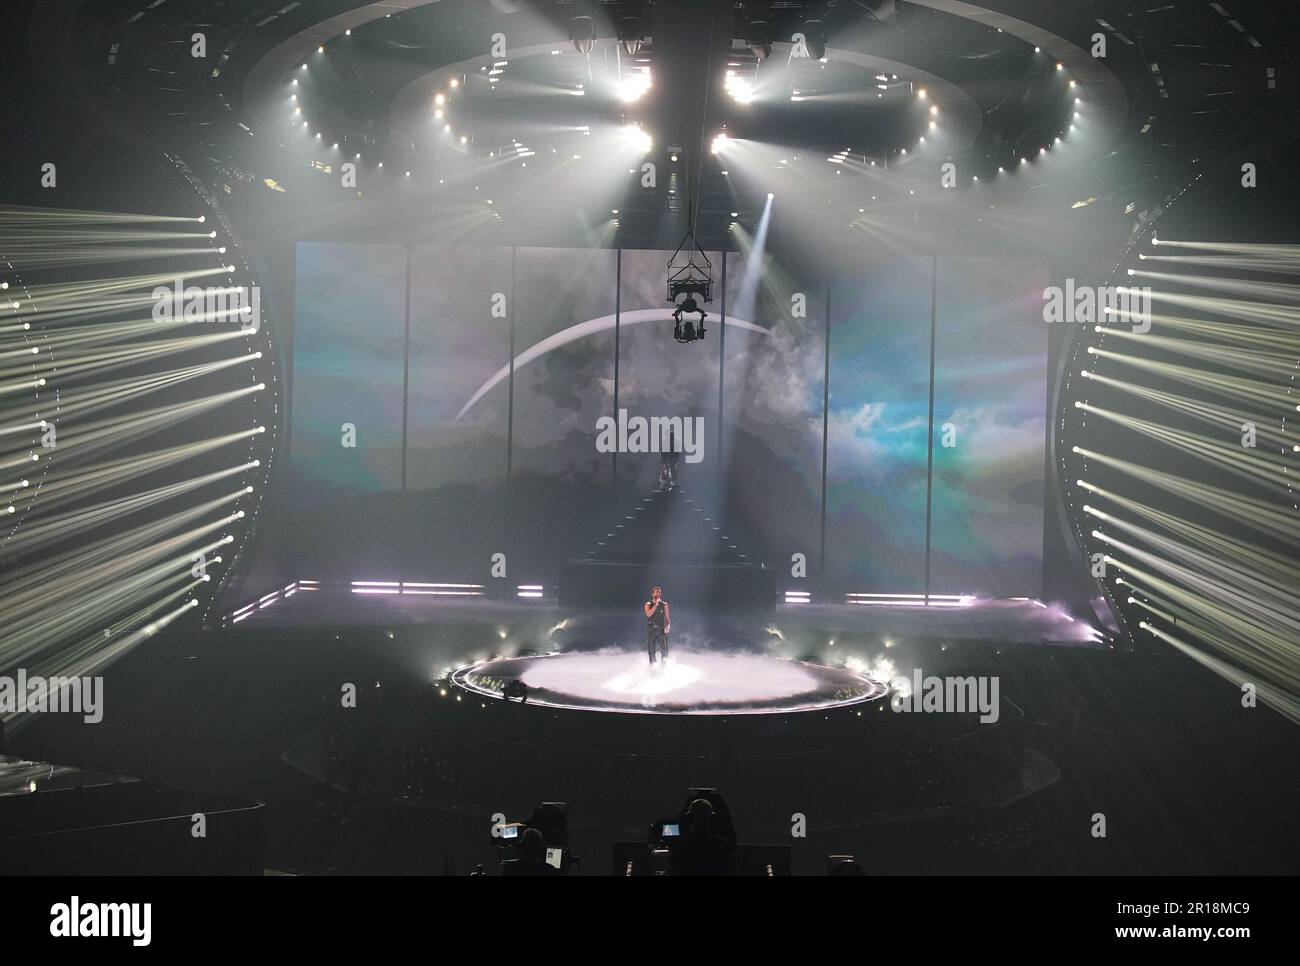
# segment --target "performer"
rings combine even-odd
[[[644,603],[643,607],[647,623],[647,647],[649,659],[652,665],[656,660],[656,650],[661,660],[667,653],[667,636],[671,629],[669,604],[662,597],[662,590],[658,585],[652,588],[651,599]]]
[[[675,440],[675,434],[670,430],[669,449],[661,453],[657,491],[663,492],[677,490],[679,483],[678,465],[681,455],[677,448]]]

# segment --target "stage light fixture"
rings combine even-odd
[[[651,73],[647,70],[631,72],[621,79],[619,86],[619,98],[628,103],[635,102],[650,89],[652,81]]]
[[[811,18],[804,21],[801,28],[804,38],[804,44],[809,58],[815,61],[823,61],[826,57],[826,35],[824,23],[820,19]]]
[[[643,20],[638,16],[625,16],[618,21],[617,30],[618,39],[626,53],[630,56],[635,56],[643,46],[645,39],[645,30]]]
[[[577,52],[584,55],[589,54],[593,48],[596,35],[596,29],[593,17],[586,15],[580,15],[572,18],[570,25],[570,38]]]
[[[759,61],[766,60],[772,53],[771,26],[766,20],[752,20],[749,25],[746,35],[746,44]]]
[[[753,93],[751,81],[738,75],[734,70],[729,69],[726,73],[724,81],[724,88],[738,103],[747,104],[752,100]]]
[[[643,153],[649,152],[653,146],[653,140],[650,134],[640,127],[636,125],[629,124],[624,127],[636,147]],[[635,173],[635,169],[630,169],[630,173]]]

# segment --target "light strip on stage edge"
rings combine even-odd
[[[954,601],[930,599],[931,601],[906,599],[866,600],[859,599],[846,601],[850,604],[862,606],[911,607],[933,607],[962,608],[971,606],[974,600],[964,601],[958,600]]]
[[[845,593],[845,598],[861,598],[884,599],[920,599],[939,600],[967,600],[974,599],[973,595],[911,594],[850,593],[849,593]]]
[[[397,595],[463,597],[485,597],[485,585],[464,583],[360,580],[349,582],[347,586],[351,593],[362,595]],[[262,597],[231,612],[226,618],[232,625],[260,610],[267,608],[279,600],[285,600],[299,592],[316,592],[322,589],[321,581],[313,579],[298,579],[286,584],[282,589],[270,592]],[[522,598],[544,598],[544,585],[518,585],[518,596]]]
[[[447,590],[423,590],[403,589],[401,593],[407,595],[441,596],[462,597],[472,597],[483,596],[483,591]]]
[[[918,607],[970,607],[980,599],[972,595],[955,595],[889,594],[847,593],[844,601],[849,604],[869,606]]]

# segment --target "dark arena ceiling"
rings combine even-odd
[[[674,232],[664,223],[697,196],[695,223],[703,243],[723,244],[732,221],[752,225],[769,191],[817,216],[822,227],[874,229],[893,221],[954,236],[972,221],[1000,221],[1024,231],[1031,213],[1060,230],[1116,216],[1131,225],[1204,166],[1242,150],[1279,151],[1294,125],[1297,80],[1291,61],[1300,15],[1293,3],[1179,1],[1142,8],[1126,2],[996,0],[978,5],[954,0],[801,2],[516,0],[232,2],[103,0],[89,3],[31,3],[30,28],[8,35],[12,55],[30,61],[30,93],[53,87],[68,113],[62,149],[80,156],[104,133],[202,159],[217,171],[231,209],[276,226],[281,213],[310,196],[313,230],[323,233],[345,220],[350,231],[415,232],[453,223],[458,232],[595,233],[625,245],[662,241]],[[34,125],[52,109],[46,97],[32,96],[7,105]],[[590,16],[595,36],[589,53],[580,54],[569,36],[572,21]],[[344,201],[334,189],[343,161],[359,165],[358,191]],[[653,186],[642,185],[644,161],[658,163]],[[620,29],[638,42],[619,44]]]

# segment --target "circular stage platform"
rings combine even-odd
[[[527,704],[572,710],[685,715],[726,715],[788,713],[844,707],[881,698],[888,693],[888,685],[855,672],[750,653],[675,651],[664,661],[650,666],[645,654],[627,651],[600,651],[496,659],[461,668],[451,676],[454,684],[476,694],[504,700],[503,690],[514,680],[527,685]]]

